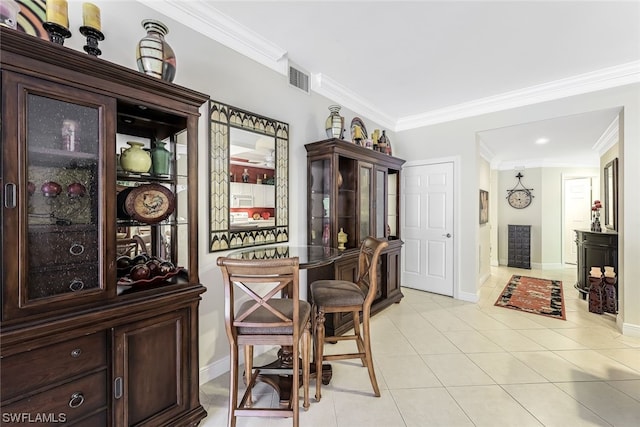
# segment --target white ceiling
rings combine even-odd
[[[280,72],[286,73],[291,62],[311,75],[311,89],[391,129],[398,131],[640,81],[640,1],[321,1],[197,1],[139,0],[147,5]],[[609,110],[482,132],[480,136],[486,154],[492,157],[492,165],[509,165],[538,160],[544,164],[597,165],[599,155],[595,147],[619,111]],[[530,142],[544,136],[551,141],[543,147]]]

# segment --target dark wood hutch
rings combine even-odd
[[[308,273],[308,283],[321,279],[334,279],[356,281],[357,259],[361,242],[368,235],[388,239],[389,245],[381,256],[381,260],[377,298],[372,307],[372,315],[402,299],[400,277],[402,240],[400,234],[400,176],[404,160],[338,139],[329,139],[304,145],[307,151],[308,179],[307,191],[308,233],[307,240],[309,244],[330,247],[339,247],[338,232],[347,233],[347,241],[342,257],[333,264],[325,267],[310,269]],[[328,334],[342,334],[354,326],[351,314],[339,314],[327,319],[325,326]]]
[[[200,106],[209,98],[205,95],[71,49],[2,27],[0,31],[2,95],[2,300],[0,357],[2,414],[54,414],[67,425],[116,426],[196,426],[207,414],[199,402],[198,359],[198,305],[205,288],[198,282],[197,133]],[[124,287],[116,262],[119,252],[117,233],[128,236],[143,230],[147,238],[143,252],[173,264],[170,273],[151,283],[140,279]],[[163,221],[143,223],[118,215],[118,191],[143,185],[160,185],[175,195],[175,211]],[[149,150],[161,139],[171,152],[171,170],[165,175],[123,172],[118,166],[118,139],[143,141]]]

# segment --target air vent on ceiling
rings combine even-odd
[[[303,91],[308,94],[310,93],[309,82],[309,75],[306,73],[298,69],[291,65],[289,67],[289,84]]]

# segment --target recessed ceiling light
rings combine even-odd
[[[549,139],[547,138],[540,138],[535,141],[536,144],[541,144],[539,145],[545,144],[549,142]]]

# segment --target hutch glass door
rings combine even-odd
[[[362,242],[366,237],[371,235],[373,217],[371,219],[372,207],[372,196],[373,174],[373,166],[369,164],[361,163],[359,167],[359,190],[359,242]]]
[[[309,244],[314,245],[321,245],[325,247],[331,246],[330,211],[331,180],[330,176],[331,172],[331,159],[320,159],[315,161],[311,162],[310,173],[310,191],[309,204],[308,208],[310,213],[310,235]]]
[[[21,296],[21,303],[26,305],[49,302],[53,299],[65,299],[73,295],[99,292],[101,284],[99,266],[99,232],[98,195],[102,191],[99,168],[100,124],[100,111],[98,107],[81,105],[28,92],[26,96],[26,144],[27,231],[28,275],[26,290]]]

